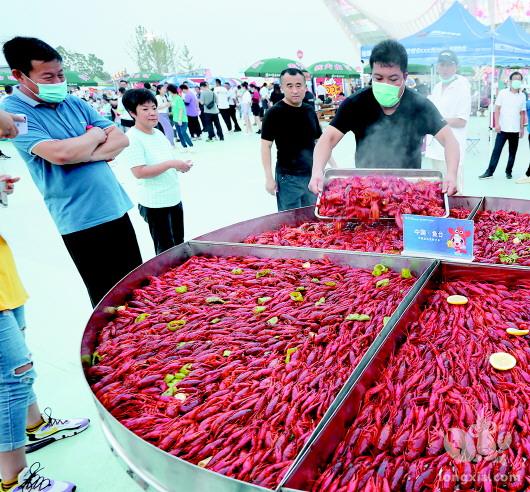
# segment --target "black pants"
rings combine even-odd
[[[135,233],[127,213],[123,217],[94,227],[62,236],[65,245],[81,276],[89,294],[92,306],[96,306],[109,290],[122,278],[142,263],[142,260]]]
[[[198,116],[188,116],[188,126],[191,137],[200,137],[202,131]]]
[[[141,215],[148,224],[151,236],[154,242],[155,250],[157,255],[175,246],[184,242],[184,228],[183,209],[182,202],[172,207],[156,208],[150,208],[138,205],[139,211]]]
[[[236,114],[236,105],[230,105],[229,108],[229,115],[234,124],[234,129],[236,132],[241,131],[241,129],[238,123],[237,117]]]
[[[525,174],[526,174],[527,177],[530,177],[530,163],[529,166]],[[530,134],[529,132],[528,139],[529,145],[530,147]]]
[[[519,140],[519,132],[502,132],[497,133],[494,148],[492,153],[487,171],[487,173],[493,175],[495,171],[499,161],[504,146],[507,140],[509,144],[509,155],[506,170],[506,175],[511,175],[515,161]]]
[[[224,137],[219,118],[219,114],[205,113],[203,114],[204,120],[205,128],[208,133],[208,138],[212,140],[215,136],[214,130],[213,128],[215,124],[217,135],[220,140],[224,140]]]
[[[229,108],[225,108],[223,109],[219,109],[221,115],[226,126],[229,132],[230,130],[231,132],[232,126],[230,118],[230,110]]]
[[[276,193],[278,210],[281,211],[314,205],[316,202],[317,196],[308,189],[308,185],[310,181],[310,176],[297,176],[276,172],[277,194]]]

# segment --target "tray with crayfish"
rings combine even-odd
[[[427,281],[395,325],[381,333],[380,344],[374,344],[366,354],[357,377],[345,391],[333,413],[281,484],[284,492],[330,492],[456,490],[490,491],[495,490],[529,491],[528,474],[525,470],[530,444],[528,429],[530,378],[528,371],[530,360],[529,328],[530,271],[515,267],[439,262]],[[499,353],[511,360],[511,365],[498,366],[493,362]],[[448,297],[462,294],[465,298],[455,305]]]
[[[82,337],[81,358],[106,439],[128,474],[146,490],[200,492],[242,492],[278,490],[281,478],[295,462],[334,409],[350,380],[357,378],[358,364],[383,331],[396,324],[437,264],[427,259],[312,249],[234,244],[189,242],[169,250],[138,267],[115,286],[95,308]],[[269,390],[272,396],[250,414],[248,398],[266,398]],[[260,356],[276,359],[270,369],[259,369]],[[260,439],[261,429],[273,429],[270,436]],[[304,421],[304,434],[292,430]],[[295,292],[285,283],[290,280],[299,286]],[[303,397],[306,386],[312,388],[313,396]],[[278,396],[297,385],[297,392]],[[342,336],[353,336],[348,344],[334,332]],[[180,426],[189,426],[191,430],[180,433]],[[303,321],[305,313],[317,318]],[[238,461],[228,468],[221,463]],[[325,403],[315,399],[325,394]],[[219,398],[226,402],[219,408]],[[213,390],[217,396],[209,401]],[[274,472],[279,478],[269,479]]]
[[[376,169],[353,168],[349,169],[326,169],[324,176],[324,185],[323,192],[319,193],[315,207],[315,215],[318,219],[348,221],[353,220],[395,220],[400,225],[402,213],[414,213],[420,215],[433,215],[448,217],[450,212],[447,194],[441,192],[441,186],[439,190],[439,197],[433,196],[438,192],[432,187],[436,183],[441,183],[443,179],[441,172],[429,170],[415,169]],[[364,186],[363,195],[355,196],[355,203],[348,203],[350,190],[353,185]],[[417,187],[403,187],[404,182],[417,184]],[[336,180],[343,180],[352,181],[345,186]],[[418,197],[425,198],[425,203],[419,203]],[[344,209],[349,209],[348,215],[342,215]],[[334,215],[328,211],[337,211]],[[432,196],[427,200],[428,195]]]

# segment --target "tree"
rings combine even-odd
[[[197,68],[193,58],[187,45],[184,45],[180,50],[177,63],[177,67],[180,72],[184,72],[186,73],[195,71]]]
[[[111,79],[111,75],[104,70],[104,61],[94,54],[90,53],[87,55],[75,52],[70,52],[60,45],[57,50],[63,59],[63,67],[67,70],[75,71],[87,75],[92,78],[97,77],[103,79]]]
[[[133,48],[133,55],[140,71],[162,73],[173,72],[175,68],[176,49],[173,42],[167,38],[158,37],[149,33],[144,26],[138,25],[135,30],[135,36]]]

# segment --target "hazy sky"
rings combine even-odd
[[[125,67],[132,73],[137,67],[130,53],[135,25],[141,24],[155,34],[168,37],[178,46],[187,44],[198,65],[212,69],[214,75],[236,76],[259,58],[279,56],[295,58],[298,48],[304,51],[303,63],[310,64],[321,59],[332,59],[358,64],[358,54],[322,0],[271,0],[265,1],[219,0],[151,2],[144,0],[125,0],[121,2],[111,2],[107,0],[91,0],[87,2],[29,0],[24,2],[10,1],[8,7],[2,9],[0,43],[15,35],[29,35],[39,37],[54,46],[62,45],[69,50],[85,53],[92,52],[104,60],[106,70],[113,73]],[[359,4],[381,17],[398,21],[409,20],[424,12],[432,0],[357,0]],[[0,64],[6,63],[0,54]]]

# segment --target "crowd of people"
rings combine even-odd
[[[308,88],[305,73],[296,68],[285,68],[274,86],[243,83],[236,87],[217,79],[213,88],[205,81],[198,86],[165,84],[135,88],[123,79],[116,91],[82,92],[78,88],[69,93],[59,52],[37,38],[16,37],[4,43],[3,53],[19,85],[3,99],[0,111],[0,138],[10,138],[27,166],[87,290],[94,307],[119,280],[143,262],[128,212],[134,205],[107,164],[125,151],[127,165],[137,183],[139,212],[147,223],[157,255],[184,241],[184,212],[178,175],[193,170],[193,162],[178,158],[175,149],[179,142],[184,152],[193,151],[194,143],[205,134],[207,142],[224,141],[227,132],[259,133],[266,191],[276,196],[278,211],[312,205],[323,188],[325,167],[336,166],[331,152],[348,132],[353,132],[356,142],[355,159],[357,167],[421,169],[423,154],[444,176],[443,190],[451,196],[462,189],[462,159],[471,104],[469,82],[457,74],[458,58],[449,49],[440,53],[437,68],[440,79],[429,98],[407,85],[408,56],[404,46],[390,39],[375,45],[370,58],[371,83],[342,101],[329,127],[322,129],[315,110],[315,96]],[[42,477],[38,463],[28,468],[25,454],[79,433],[89,427],[88,419],[56,419],[49,410],[41,412],[32,389],[35,373],[32,360],[24,338],[24,305],[28,297],[19,279],[9,246],[0,234],[0,407],[5,410],[0,418],[0,456],[1,492],[37,491],[58,492],[74,490],[75,485]],[[497,138],[488,170],[481,178],[492,177],[506,140],[511,148],[505,176],[510,179],[519,139],[524,136],[524,126],[530,105],[521,91],[521,73],[512,72],[510,86],[499,94],[495,106]],[[18,178],[0,175],[0,196],[12,193]],[[19,134],[16,124],[23,114],[27,119],[28,131]],[[316,99],[326,103],[325,87],[317,86]],[[530,167],[519,183],[530,183]],[[278,151],[273,167],[272,146]]]

